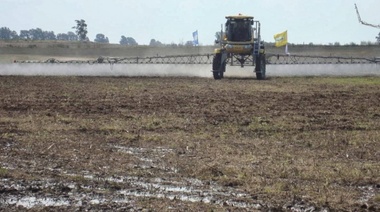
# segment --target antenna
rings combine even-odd
[[[369,26],[376,28],[380,28],[380,25],[376,25],[368,23],[364,21],[361,20],[363,19],[361,19],[357,5],[355,3],[355,7],[359,22],[364,25]]]

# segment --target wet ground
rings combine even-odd
[[[36,77],[7,76],[0,79],[0,211],[37,210],[57,211],[64,210],[157,211],[255,211],[275,210],[286,211],[380,210],[380,92],[380,79],[375,77],[357,78],[272,78],[261,82],[248,78],[228,78],[220,81],[198,78],[174,78]]]

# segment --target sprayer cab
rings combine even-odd
[[[253,21],[253,17],[251,16],[244,16],[241,15],[237,16],[227,16],[226,18],[227,20],[225,26],[226,31],[225,36],[225,41],[236,42],[249,42],[253,41],[252,30]]]
[[[226,16],[227,20],[225,24],[225,32],[222,32],[223,38],[220,43],[221,43],[221,49],[223,49],[228,53],[238,54],[245,55],[250,55],[254,49],[255,45],[255,41],[258,41],[259,37],[260,24],[258,21],[254,21],[254,18],[251,16],[238,15],[236,16]],[[255,47],[259,47],[258,45]]]

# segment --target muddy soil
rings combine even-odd
[[[263,81],[240,78],[228,78],[220,81],[198,78],[126,78],[88,77],[0,77],[0,210],[9,211],[29,210],[36,211],[86,210],[133,211],[263,211],[267,210],[296,211],[380,210],[380,78],[273,78]]]

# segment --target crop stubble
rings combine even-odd
[[[197,78],[117,78],[95,77],[13,77],[0,77],[0,191],[3,209],[16,210],[19,205],[36,209],[44,208],[50,210],[81,208],[102,210],[111,209],[194,210],[225,209],[246,210],[275,208],[280,209],[333,209],[340,210],[363,209],[379,209],[380,201],[380,106],[380,78],[274,78],[264,81],[230,78],[219,81]],[[43,197],[56,200],[42,202]]]

